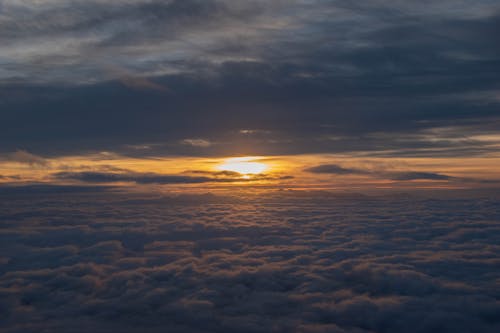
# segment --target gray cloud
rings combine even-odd
[[[294,177],[288,176],[284,176],[274,177],[263,174],[255,175],[250,178],[242,178],[242,174],[235,172],[221,171],[223,172],[209,172],[189,171],[185,173],[194,173],[195,175],[187,175],[164,174],[152,173],[140,173],[128,171],[118,173],[112,172],[83,171],[85,172],[58,172],[51,175],[58,180],[75,180],[87,183],[105,183],[128,182],[133,182],[139,184],[196,184],[214,182],[222,183],[241,182],[249,182],[263,180],[272,180],[289,179]],[[204,176],[196,176],[201,173]]]
[[[359,169],[351,168],[345,168],[341,166],[334,164],[322,164],[324,165],[319,165],[314,167],[306,168],[304,171],[321,174],[335,174],[339,175],[358,174],[364,174],[368,173],[367,171]]]
[[[312,173],[321,174],[348,175],[366,175],[376,177],[386,178],[394,180],[449,180],[457,179],[457,178],[442,174],[429,172],[409,171],[405,171],[401,172],[384,170],[363,169],[353,168],[347,168],[334,164],[324,164],[313,167],[307,168],[304,171]],[[469,181],[473,181],[470,178]]]
[[[3,314],[0,327],[5,332],[34,332],[42,330],[85,332],[90,330],[98,332],[164,332],[267,332],[271,328],[277,332],[429,332],[437,329],[447,332],[497,332],[500,324],[496,318],[500,305],[495,296],[498,292],[499,264],[497,255],[500,231],[497,224],[499,208],[498,195],[447,199],[447,193],[433,193],[441,199],[403,195],[371,197],[310,192],[270,193],[264,195],[229,198],[210,195],[196,195],[184,199],[153,193],[133,194],[95,190],[60,193],[32,190],[16,196],[0,191],[0,208],[2,224],[0,235],[0,306]]]
[[[499,150],[495,144],[474,138],[475,134],[498,134],[498,54],[497,31],[500,9],[495,1],[420,3],[413,1],[377,1],[366,4],[352,4],[345,1],[215,1],[136,1],[118,2],[76,1],[3,1],[0,16],[0,44],[8,46],[0,49],[0,107],[0,138],[3,152],[11,152],[22,146],[34,154],[56,155],[99,150],[117,151],[132,155],[180,155],[203,156],[245,154],[270,155],[309,153],[366,152],[382,156],[466,156],[487,154]],[[181,144],[186,139],[204,138],[211,146]],[[155,148],[141,151],[127,148],[147,145]],[[256,129],[251,135],[241,130]],[[444,130],[455,127],[454,133]]]
[[[420,179],[431,180],[449,180],[454,178],[452,177],[442,174],[427,172],[403,172],[401,173],[395,174],[392,178],[392,179],[399,180],[416,180]]]
[[[204,183],[212,181],[214,179],[207,177],[196,177],[172,175],[163,175],[152,173],[132,173],[134,172],[121,173],[93,172],[89,171],[90,172],[62,172],[54,174],[54,178],[65,180],[76,180],[84,182],[99,183],[128,182],[134,182],[140,184],[147,184],[162,183],[166,184],[187,183]]]

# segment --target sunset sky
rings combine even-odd
[[[500,333],[500,0],[0,0],[0,333]]]
[[[169,185],[238,186],[262,185],[295,188],[313,187],[330,188],[477,188],[499,186],[500,175],[500,102],[498,25],[499,1],[376,1],[353,3],[349,1],[165,1],[135,0],[116,2],[102,1],[10,0],[0,2],[0,183],[11,185],[32,183],[71,184]],[[236,156],[250,163],[264,163],[267,167],[254,175],[222,173],[220,166]]]

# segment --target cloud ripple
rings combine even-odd
[[[38,332],[43,331],[90,332],[400,332],[496,332],[500,329],[499,272],[500,229],[498,225],[500,202],[496,199],[421,199],[410,197],[323,196],[319,193],[270,195],[252,198],[227,198],[210,195],[171,197],[148,195],[68,191],[63,195],[49,192],[11,195],[5,189],[0,202],[0,264],[0,329],[4,332]]]

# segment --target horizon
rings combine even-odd
[[[280,333],[355,333],[500,332],[500,1],[325,0],[0,0],[0,331],[7,333],[69,332]]]

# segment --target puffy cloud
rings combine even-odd
[[[0,194],[10,200],[0,200],[0,217],[3,223],[0,232],[0,305],[3,315],[0,327],[4,332],[34,332],[44,330],[86,332],[90,330],[98,332],[270,332],[432,332],[496,332],[500,327],[497,315],[500,309],[498,298],[499,260],[498,194],[472,198],[423,198],[399,195],[374,197],[318,193],[274,193],[231,198],[211,195],[195,195],[182,198],[157,195],[105,191],[52,193],[32,189],[14,197],[5,188]]]

